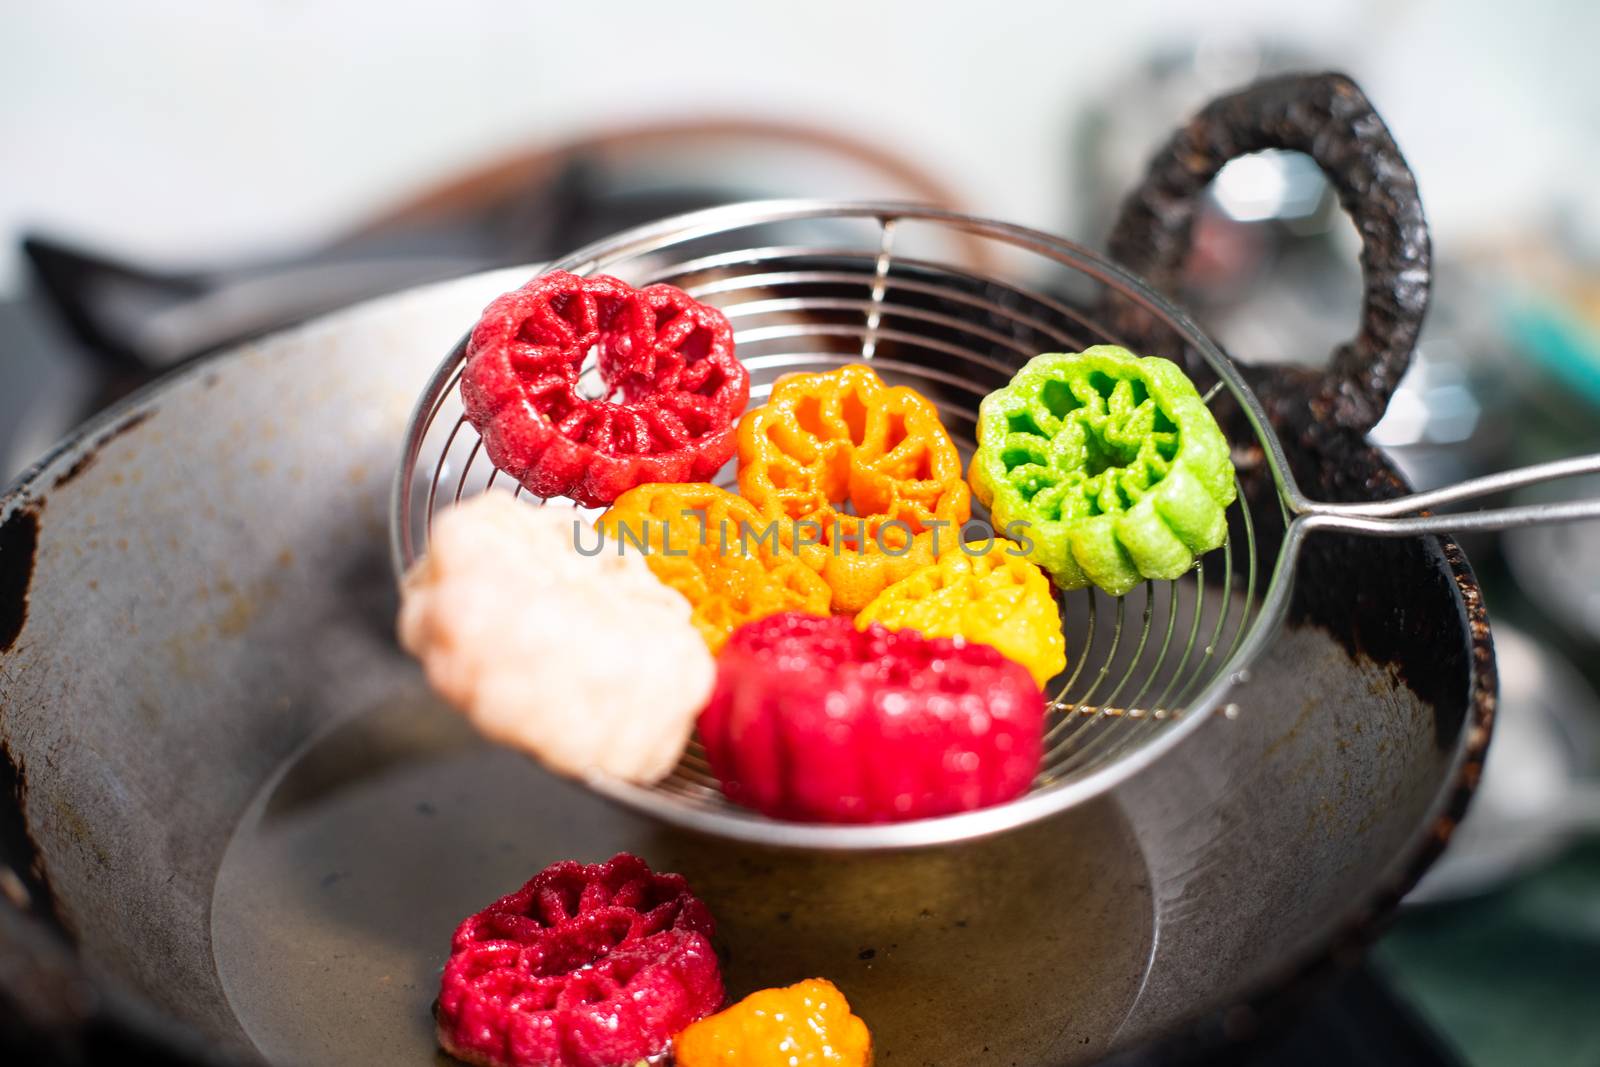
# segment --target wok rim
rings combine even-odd
[[[1475,795],[1498,708],[1498,676],[1491,629],[1478,581],[1461,547],[1446,534],[1422,538],[1449,573],[1471,651],[1468,704],[1450,774],[1436,792],[1436,813],[1417,827],[1368,892],[1298,955],[1228,1000],[1175,1021],[1169,1031],[1115,1052],[1162,1050],[1189,1059],[1208,1049],[1253,1038],[1269,1011],[1294,1008],[1320,981],[1355,964],[1392,918],[1400,902],[1441,854]],[[19,953],[24,961],[46,956],[33,972],[24,966],[14,973],[23,985],[28,975],[47,968],[100,995],[74,998],[56,1006],[77,1022],[77,1034],[35,1025],[20,1011],[12,1019],[43,1038],[73,1048],[91,1031],[101,1047],[109,1034],[157,1043],[171,1064],[250,1064],[252,1060],[218,1057],[200,1029],[158,1010],[140,991],[89,972],[71,936],[0,894],[0,949]],[[43,507],[54,484],[38,491],[46,475],[131,417],[159,412],[158,399],[185,382],[236,361],[256,345],[331,324],[430,291],[463,285],[520,268],[501,268],[428,283],[365,300],[242,343],[202,355],[143,386],[76,426],[0,491],[0,524],[29,505]],[[1410,485],[1383,451],[1363,440],[1358,447],[1367,450],[1392,486],[1409,492]],[[21,798],[2,797],[0,804],[23,809]],[[0,1003],[14,999],[0,983]]]

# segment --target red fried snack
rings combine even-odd
[[[481,1067],[627,1067],[663,1052],[676,1032],[720,1008],[724,997],[719,965],[709,940],[714,928],[709,911],[677,874],[653,874],[639,858],[623,853],[602,864],[557,863],[538,874],[521,889],[464,920],[455,933],[437,1004],[437,1036],[446,1053]]]
[[[1028,670],[988,646],[955,639],[930,639],[913,630],[891,631],[876,622],[858,632],[849,616],[817,617],[787,612],[752,622],[735,631],[719,656],[717,685],[698,727],[711,766],[728,798],[773,817],[799,821],[850,823],[889,822],[944,815],[1002,803],[1026,791],[1040,764],[1045,703]]]
[[[586,506],[605,505],[636,484],[709,480],[737,448],[733,425],[748,402],[749,376],[734,355],[732,329],[723,313],[661,283],[637,290],[610,276],[582,277],[556,270],[492,301],[472,332],[460,383],[467,418],[479,432],[490,461],[539,497],[569,496]],[[602,397],[587,396],[578,384],[584,359],[595,349]]]

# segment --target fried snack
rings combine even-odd
[[[420,660],[432,686],[492,740],[524,750],[558,773],[576,777],[602,774],[645,784],[662,778],[677,764],[714,681],[714,663],[691,620],[691,606],[679,593],[660,583],[640,557],[579,553],[596,538],[570,509],[531,506],[494,491],[450,508],[434,519],[428,553],[404,576],[398,629],[402,645]]]
[[[719,657],[717,687],[698,724],[711,768],[729,799],[776,818],[807,822],[856,823],[892,822],[943,815],[1002,803],[1027,791],[1040,761],[1045,707],[1039,688],[1026,669],[988,646],[888,629],[875,623],[860,631],[847,616],[823,618],[787,613],[750,623],[735,631]]]
[[[935,531],[946,528],[947,543],[953,543],[970,514],[970,492],[962,479],[960,458],[932,403],[909,387],[887,387],[869,367],[854,363],[826,373],[791,374],[778,379],[767,404],[744,415],[738,427],[739,485],[742,495],[764,512],[790,519],[785,537],[831,586],[834,612],[855,613],[892,582],[933,561]]]
[[[1048,354],[1035,357],[1005,387],[987,396],[980,406],[977,449],[968,472],[974,492],[1007,535],[1032,542],[1031,556],[1065,590],[1094,585],[1115,596],[1123,596],[1143,579],[1176,579],[1194,564],[1196,556],[1220,546],[1227,536],[1225,509],[1236,498],[1236,484],[1227,441],[1189,379],[1174,363],[1155,357],[1142,358],[1116,346],[1096,346],[1078,354]]]
[[[859,630],[877,622],[892,629],[913,629],[928,637],[956,637],[991,646],[1028,669],[1041,688],[1067,665],[1060,615],[1049,579],[1015,544],[1000,540],[968,545],[944,553],[938,561],[889,586],[855,617]]]
[[[674,1033],[721,1007],[724,994],[719,964],[710,942],[715,927],[709,911],[677,874],[654,874],[639,858],[623,853],[602,864],[557,863],[538,874],[523,887],[463,921],[456,930],[442,978],[436,1013],[437,1040],[447,1053],[477,1067],[626,1067],[663,1053]]]
[[[657,577],[684,596],[694,608],[691,618],[713,653],[719,651],[733,630],[748,621],[789,610],[826,615],[832,592],[822,578],[777,537],[777,524],[745,500],[710,483],[644,484],[623,493],[597,522],[597,528],[620,552],[640,551]]]
[[[733,425],[748,400],[749,376],[734,355],[732,330],[724,314],[669,285],[655,285],[637,291],[611,276],[585,278],[556,270],[492,301],[472,332],[460,383],[467,418],[479,432],[490,461],[539,497],[568,496],[587,507],[606,504],[635,484],[709,479],[736,449]],[[578,381],[589,350],[596,349],[601,396],[586,395]]]
[[[673,1041],[676,1067],[868,1067],[872,1060],[871,1036],[864,1022],[852,1013],[844,994],[825,979],[810,979],[791,986],[755,992],[728,1009],[694,1023]]]

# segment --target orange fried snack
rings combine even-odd
[[[758,991],[725,1010],[690,1025],[674,1039],[674,1054],[677,1067],[867,1067],[872,1058],[870,1034],[864,1022],[852,1013],[843,994],[826,979],[810,979],[788,987]]]
[[[831,591],[822,578],[778,538],[774,517],[764,515],[747,501],[710,483],[648,483],[623,492],[596,524],[605,538],[624,551],[644,551],[647,564],[662,582],[681,593],[693,605],[691,620],[713,653],[718,652],[733,630],[744,623],[789,610],[821,615],[829,614]]]
[[[739,487],[744,497],[763,512],[790,520],[780,525],[783,538],[831,587],[833,612],[855,613],[891,583],[934,561],[936,538],[953,545],[970,514],[970,491],[964,480],[960,457],[932,402],[908,387],[888,387],[868,366],[853,363],[830,372],[790,374],[778,380],[766,405],[746,413],[738,426]]]

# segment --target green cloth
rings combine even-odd
[[[1450,1041],[1470,1067],[1592,1067],[1600,1062],[1600,840],[1591,840],[1545,868],[1496,893],[1460,902],[1404,911],[1376,950],[1376,961],[1400,992]]]

